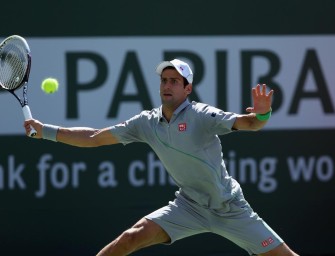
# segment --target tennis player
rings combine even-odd
[[[134,142],[140,142],[147,143],[155,152],[179,188],[175,195],[174,200],[167,205],[143,217],[134,225],[102,249],[97,256],[115,256],[128,255],[142,248],[161,243],[169,244],[186,237],[206,232],[212,232],[232,241],[238,246],[244,249],[251,255],[271,255],[276,256],[287,255],[296,255],[276,232],[269,227],[266,223],[251,207],[245,199],[239,183],[228,174],[222,156],[220,139],[217,135],[224,135],[233,131],[242,130],[256,131],[261,129],[267,122],[271,115],[271,108],[273,89],[267,93],[266,84],[258,85],[252,89],[253,107],[246,108],[247,114],[238,114],[221,110],[207,104],[189,101],[188,96],[192,91],[193,73],[188,64],[178,59],[170,61],[164,61],[157,66],[156,71],[160,77],[160,94],[162,105],[149,111],[144,111],[122,123],[101,129],[77,127],[66,128],[42,123],[38,120],[32,119],[25,121],[24,127],[28,136],[31,124],[37,131],[37,138],[41,138],[80,147],[94,147],[119,143],[126,144]]]

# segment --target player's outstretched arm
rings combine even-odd
[[[119,142],[112,134],[109,127],[101,129],[97,129],[86,127],[62,127],[46,125],[35,119],[31,119],[24,122],[24,127],[28,135],[30,131],[30,125],[36,129],[38,135],[34,138],[42,138],[64,143],[70,145],[80,147],[94,147],[115,144]]]
[[[264,127],[268,120],[271,115],[271,110],[272,98],[274,91],[270,90],[268,94],[266,91],[266,84],[260,85],[259,83],[256,87],[252,88],[253,107],[249,107],[245,110],[250,114],[242,114],[237,117],[235,122],[232,128],[239,130],[250,130],[255,131],[259,130]]]

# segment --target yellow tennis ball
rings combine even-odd
[[[59,86],[57,79],[53,78],[47,78],[42,81],[41,88],[45,93],[50,94],[55,93],[58,89],[58,84]]]

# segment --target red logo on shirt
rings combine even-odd
[[[262,242],[262,246],[265,247],[273,243],[274,241],[272,237],[269,237],[269,238],[263,241]]]
[[[186,123],[182,123],[178,124],[178,127],[179,131],[186,131]]]

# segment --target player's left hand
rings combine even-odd
[[[266,84],[257,84],[257,86],[253,88],[252,89],[252,95],[254,107],[249,107],[245,110],[250,113],[264,114],[271,110],[272,98],[274,91],[270,90],[268,94],[266,91]]]

